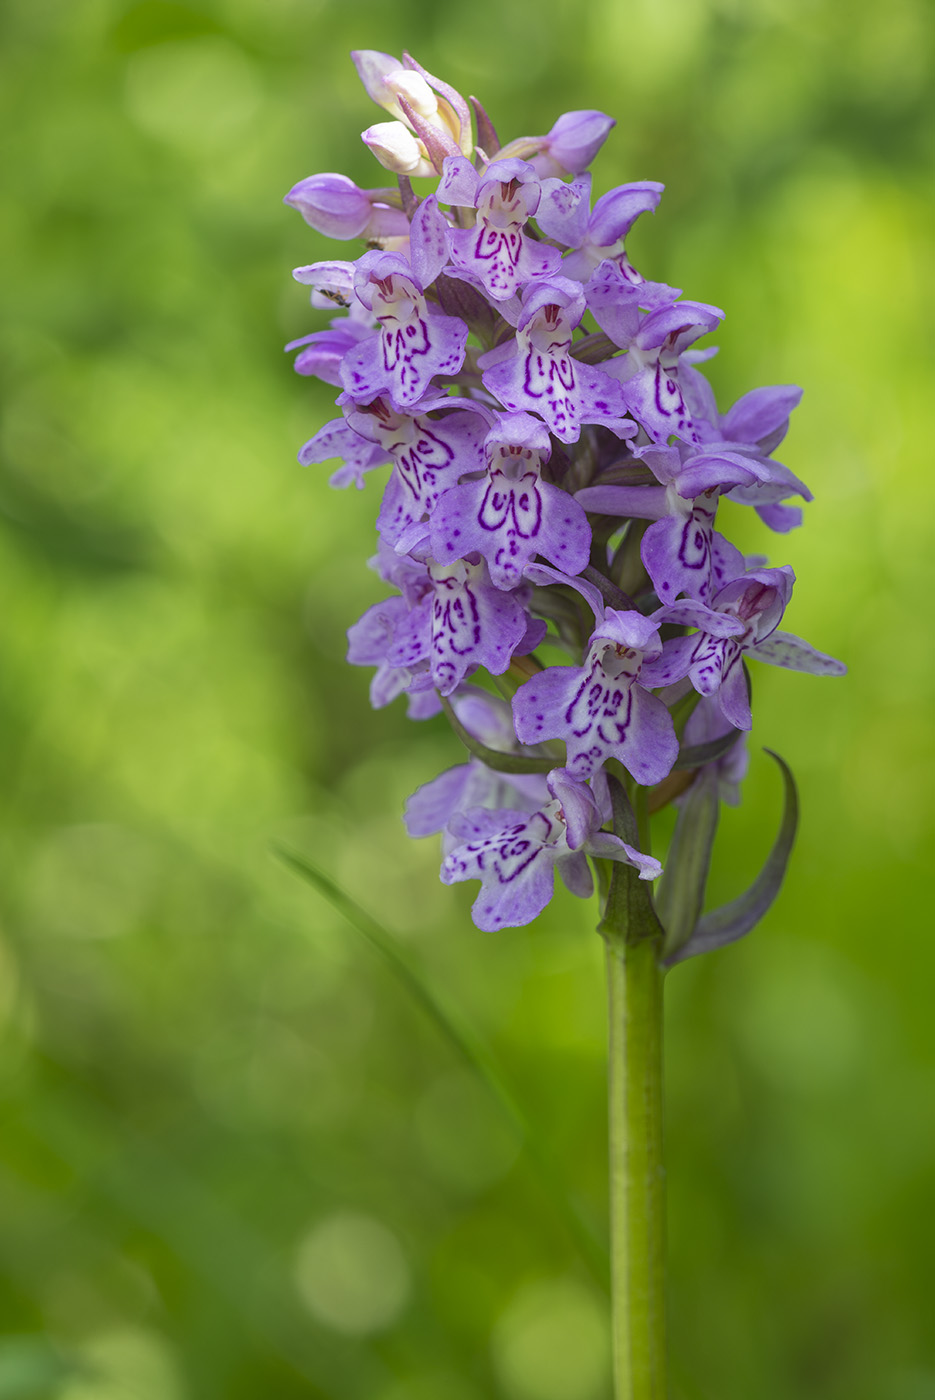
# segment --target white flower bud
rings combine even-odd
[[[431,176],[436,172],[428,159],[423,145],[402,122],[386,122],[374,124],[362,133],[362,139],[383,167],[396,175]]]
[[[403,97],[417,114],[427,119],[435,117],[438,111],[437,99],[425,79],[418,73],[401,68],[397,71],[386,75],[384,81],[387,92]]]

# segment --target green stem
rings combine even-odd
[[[615,1400],[666,1400],[665,1283],[665,1180],[663,1162],[663,1083],[662,1060],[663,1001],[658,939],[645,937],[629,943],[621,932],[605,930],[609,1000],[609,1093],[612,1307]]]

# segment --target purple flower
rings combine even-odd
[[[431,684],[444,696],[448,696],[480,665],[496,676],[506,672],[514,654],[525,654],[541,642],[547,624],[529,619],[525,606],[530,591],[528,585],[508,593],[493,587],[484,560],[460,560],[446,567],[431,560],[423,563],[396,554],[384,545],[375,561],[382,576],[402,590],[403,597],[374,605],[351,630],[352,650],[348,658],[355,664],[383,665],[392,676],[393,694]]]
[[[584,666],[559,666],[546,669],[522,685],[512,700],[516,735],[523,743],[538,743],[551,737],[565,740],[568,768],[579,779],[589,778],[609,758],[617,758],[641,785],[656,784],[669,774],[678,753],[678,743],[669,709],[646,688],[666,683],[675,678],[655,664],[663,654],[658,622],[632,610],[620,611],[606,607],[590,639]]]
[[[284,198],[284,202],[297,209],[307,224],[327,236],[345,240],[359,237],[374,239],[409,236],[409,223],[402,210],[392,207],[379,198],[383,191],[364,191],[346,176],[334,173],[320,173],[298,182]]]
[[[655,443],[665,443],[671,433],[687,442],[701,444],[702,434],[694,423],[679,381],[679,360],[683,351],[698,338],[714,329],[723,317],[723,312],[709,305],[695,302],[681,302],[655,310],[642,319],[629,345],[626,356],[608,361],[607,372],[622,382],[627,406]]]
[[[687,675],[693,687],[704,696],[716,695],[723,715],[736,729],[749,730],[752,725],[749,697],[741,663],[746,654],[768,663],[815,674],[840,675],[846,672],[844,664],[816,650],[800,638],[776,630],[790,598],[795,578],[791,567],[754,569],[727,583],[714,595],[710,608],[688,599],[657,610],[655,620],[699,628],[696,634],[671,640],[666,644],[672,679]]]
[[[589,165],[616,123],[614,119],[596,110],[576,110],[561,115],[544,138],[540,138],[539,150],[532,158],[537,172],[542,176],[577,175]]]
[[[638,182],[620,186],[602,196],[589,212],[591,177],[590,172],[567,184],[559,180],[543,181],[542,198],[537,214],[537,221],[542,232],[569,247],[573,251],[563,259],[562,273],[586,283],[601,263],[609,259],[625,283],[642,284],[644,280],[631,265],[625,254],[625,239],[634,222],[642,213],[655,210],[665,187],[657,182]],[[658,298],[659,294],[652,289],[663,285],[648,283],[646,295]],[[671,301],[679,294],[670,288],[662,288]]]
[[[401,553],[414,548],[428,533],[428,521],[443,491],[456,484],[461,476],[484,469],[485,461],[482,445],[488,416],[483,407],[466,400],[431,395],[413,406],[420,411],[409,415],[395,410],[387,397],[379,396],[363,407],[346,406],[349,427],[357,437],[369,440],[380,461],[392,460],[395,468],[385,492],[377,525],[382,537]],[[443,418],[428,417],[430,411],[444,411]]]
[[[579,492],[576,497],[587,510],[654,520],[641,541],[641,557],[661,601],[672,601],[682,592],[705,603],[725,582],[746,570],[742,554],[713,528],[719,495],[739,485],[748,486],[771,481],[774,463],[725,451],[699,451],[682,443],[671,446],[653,445],[635,449],[636,455],[651,468],[661,486],[594,485]]]
[[[572,893],[588,898],[594,887],[585,857],[586,853],[636,866],[641,879],[655,879],[661,872],[660,863],[599,828],[609,815],[595,794],[566,769],[550,771],[547,781],[552,800],[531,814],[521,811],[472,809],[450,821],[450,832],[463,843],[455,846],[442,862],[441,879],[447,884],[478,878],[482,886],[471,912],[475,923],[483,932],[528,924],[544,909],[553,895],[556,866]]]
[[[473,229],[451,229],[448,236],[455,270],[466,274],[496,302],[508,300],[515,295],[523,283],[557,272],[561,254],[557,249],[534,241],[523,232],[527,220],[536,212],[540,198],[539,181],[532,166],[520,160],[495,160],[480,175],[462,155],[445,159],[443,178],[438,189],[438,198],[451,205],[477,209],[477,218]]]
[[[433,564],[428,567],[434,590],[431,617],[431,669],[434,682],[441,695],[449,695],[476,666],[483,666],[493,675],[503,674],[509,667],[513,654],[524,647],[531,627],[533,638],[528,650],[538,644],[545,632],[545,625],[531,622],[517,594],[501,591],[492,584],[485,563],[460,560],[449,565]]]
[[[490,465],[483,477],[445,491],[432,518],[431,540],[433,556],[445,564],[475,551],[486,559],[493,584],[500,589],[513,589],[520,583],[524,569],[538,553],[569,575],[579,574],[588,562],[591,534],[583,508],[567,493],[542,480],[540,462],[550,456],[550,439],[543,424],[526,413],[501,415],[485,441]]]
[[[348,353],[342,366],[342,381],[349,396],[362,402],[387,392],[396,408],[406,409],[425,396],[435,375],[456,373],[463,363],[468,329],[458,318],[429,313],[422,287],[407,262],[398,253],[367,253],[358,261],[354,287],[359,300],[376,316],[381,332]]]
[[[572,333],[584,314],[585,302],[579,285],[561,276],[526,287],[515,340],[480,357],[478,363],[483,372],[483,384],[509,411],[539,414],[555,436],[565,443],[577,442],[583,423],[603,424],[621,436],[627,436],[635,429],[623,419],[627,411],[627,398],[621,387],[600,370],[572,357]]]

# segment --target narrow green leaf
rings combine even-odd
[[[273,852],[291,870],[314,887],[378,952],[434,1023],[438,1030],[483,1084],[515,1130],[534,1169],[600,1287],[609,1292],[609,1265],[607,1252],[573,1203],[531,1124],[504,1081],[492,1056],[443,996],[430,986],[420,969],[386,929],[327,876],[298,853],[275,842]]]
[[[673,835],[657,895],[657,908],[666,932],[664,955],[668,960],[689,941],[701,915],[719,813],[718,773],[713,766],[702,770],[682,798]]]
[[[745,893],[729,903],[704,915],[700,920],[688,941],[667,960],[670,965],[695,955],[721,947],[742,937],[751,930],[769,909],[779,892],[793,847],[798,821],[798,800],[795,782],[788,767],[778,754],[765,749],[780,767],[784,784],[784,810],[779,832],[772,849],[760,873]]]

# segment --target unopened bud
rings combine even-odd
[[[540,174],[555,174],[566,173],[576,176],[587,168],[615,124],[614,120],[600,111],[582,110],[565,113],[559,117],[543,141],[542,154],[557,169],[539,170]],[[539,161],[532,162],[539,168]]]
[[[407,219],[401,211],[374,201],[373,194],[362,190],[343,174],[321,173],[300,181],[285,197],[284,202],[297,209],[310,226],[329,237],[346,240],[361,236],[365,238],[408,235],[409,227]]]
[[[397,175],[420,176],[430,176],[435,173],[433,165],[427,156],[423,145],[402,122],[376,123],[362,133],[362,139],[383,167]]]
[[[427,119],[434,118],[439,109],[437,99],[425,79],[418,73],[401,68],[387,75],[385,82],[387,93],[403,97],[417,114]],[[395,114],[402,115],[397,105]],[[389,103],[384,103],[388,110],[392,110]]]

